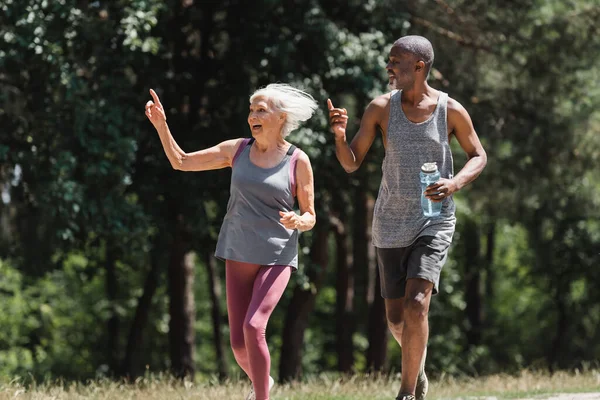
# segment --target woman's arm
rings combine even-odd
[[[175,169],[185,171],[202,171],[230,167],[235,153],[238,147],[243,139],[235,139],[224,141],[213,147],[191,153],[184,152],[175,141],[166,122],[166,114],[162,105],[155,91],[150,88],[150,93],[154,101],[148,101],[146,105],[146,115],[158,132],[163,148],[171,165]]]
[[[300,216],[293,211],[287,212],[280,212],[281,217],[280,221],[287,229],[297,229],[300,231],[307,231],[313,228],[316,222],[316,214],[314,206],[314,182],[313,173],[310,161],[307,155],[302,151],[297,159],[296,170],[296,179],[297,197],[300,209]]]

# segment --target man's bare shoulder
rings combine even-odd
[[[448,96],[447,106],[448,114],[458,115],[462,115],[467,114],[468,116],[468,113],[466,109],[460,102],[453,98],[449,97]]]
[[[467,110],[461,103],[454,99],[449,97],[447,105],[447,117],[449,132],[452,132],[456,135],[462,132],[474,132],[473,124],[470,116]]]
[[[387,111],[389,110],[390,99],[392,92],[386,93],[376,97],[369,104],[366,110],[365,114],[374,119],[379,120],[383,119],[387,115]]]
[[[389,92],[378,96],[371,101],[370,106],[372,106],[375,108],[383,110],[387,108],[389,106],[392,93],[393,92]]]

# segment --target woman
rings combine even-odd
[[[173,168],[184,171],[200,171],[231,167],[232,173],[229,202],[218,240],[216,256],[226,261],[226,273],[227,305],[230,329],[231,346],[237,362],[251,379],[254,388],[246,399],[267,400],[274,380],[270,377],[270,357],[265,335],[267,322],[298,264],[298,232],[312,229],[316,221],[312,167],[306,154],[284,139],[301,122],[310,118],[317,107],[315,100],[307,94],[286,84],[272,84],[255,92],[250,98],[248,121],[253,138],[227,140],[211,148],[187,154],[177,145],[168,128],[164,109],[155,91],[149,90],[153,100],[146,103],[146,115],[157,130],[165,152]],[[293,209],[295,196],[298,200],[300,216]]]

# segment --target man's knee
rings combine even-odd
[[[404,324],[403,310],[401,306],[397,307],[393,307],[390,303],[386,307],[386,316],[388,327],[393,334],[397,337],[402,334],[402,331]]]
[[[388,319],[388,322],[387,320],[389,330],[391,331],[394,337],[401,337],[404,325],[404,321],[400,320],[400,321],[396,320],[392,320]]]
[[[429,308],[429,298],[427,294],[420,291],[416,291],[407,295],[404,301],[404,318],[409,324],[416,323],[420,323],[427,320],[428,316]]]

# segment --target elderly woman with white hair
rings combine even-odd
[[[289,133],[311,117],[317,106],[315,100],[304,92],[286,84],[271,84],[258,90],[251,96],[248,118],[252,138],[228,140],[208,149],[187,154],[178,146],[169,130],[164,109],[156,93],[150,90],[153,100],[146,103],[146,115],[157,130],[165,152],[173,168],[184,171],[200,171],[232,167],[229,204],[220,232],[215,255],[226,262],[227,305],[230,328],[231,347],[238,363],[252,381],[254,387],[246,399],[267,400],[274,380],[270,377],[270,357],[265,335],[268,319],[280,299],[293,271],[298,268],[298,232],[312,229],[315,223],[313,171],[308,156],[285,139]],[[297,198],[300,211],[299,216],[294,210],[295,198]]]

